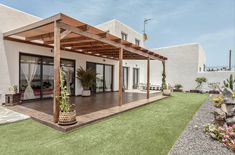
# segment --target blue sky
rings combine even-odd
[[[143,32],[143,22],[144,18],[152,18],[154,19],[147,24],[147,31],[149,38],[145,45],[149,48],[154,48],[194,42],[201,43],[206,52],[207,60],[207,65],[209,66],[228,65],[228,50],[233,49],[233,65],[235,62],[235,0],[141,0],[133,0],[129,1],[125,0],[30,0],[0,0],[1,3],[40,17],[44,18],[60,12],[67,14],[91,25],[95,25],[115,18],[130,26],[139,32]]]

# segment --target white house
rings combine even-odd
[[[33,96],[29,93],[25,95],[25,99],[38,98],[39,99],[53,95],[53,49],[49,47],[36,46],[32,44],[27,44],[10,40],[4,40],[3,34],[9,31],[41,20],[42,19],[26,13],[0,4],[0,21],[4,21],[4,24],[0,24],[0,76],[1,74],[0,83],[0,102],[4,102],[4,94],[8,92],[9,86],[18,84],[20,91],[34,92]],[[234,74],[234,71],[218,72],[203,72],[206,61],[204,51],[200,44],[193,43],[195,44],[189,44],[153,49],[158,55],[153,54],[152,57],[157,57],[162,58],[167,57],[166,66],[167,82],[172,85],[178,84],[181,83],[186,91],[195,87],[195,78],[201,76],[207,77],[209,82],[221,82],[231,74]],[[108,59],[107,56],[93,55],[79,53],[67,52],[63,50],[61,54],[61,65],[70,73],[74,75],[72,79],[67,77],[67,81],[70,81],[70,90],[72,95],[80,95],[82,91],[82,88],[79,81],[75,77],[75,70],[80,66],[84,68],[91,67],[95,68],[97,73],[102,77],[101,82],[97,82],[95,88],[93,88],[95,92],[100,92],[119,91],[119,62],[115,59]],[[139,83],[147,83],[147,57],[146,60],[142,58],[142,60],[123,60],[123,87],[126,89],[134,89],[138,88]],[[130,49],[144,49],[144,43],[142,35],[126,25],[117,20],[112,20],[96,26],[98,28],[102,30],[125,40],[136,45],[137,46]],[[154,85],[161,85],[162,73],[162,65],[161,61],[155,60],[151,60],[150,65],[150,83]],[[30,68],[26,67],[29,63],[35,64]],[[28,86],[30,82],[31,87]]]
[[[139,33],[135,38],[134,35],[126,36],[125,31],[118,37],[107,34],[103,31],[62,14],[56,15],[43,20],[39,18],[15,9],[0,4],[0,20],[5,22],[0,27],[0,59],[1,63],[0,68],[0,92],[1,96],[0,101],[4,103],[4,94],[8,93],[10,85],[15,85],[19,86],[19,90],[23,95],[23,100],[32,99],[40,99],[50,97],[53,95],[54,75],[54,50],[50,43],[45,44],[45,42],[50,42],[52,38],[54,41],[52,31],[54,34],[53,23],[58,17],[58,20],[62,20],[65,31],[62,35],[68,35],[67,40],[75,38],[79,45],[78,50],[74,45],[76,44],[69,45],[63,42],[63,50],[61,50],[61,65],[66,72],[66,82],[71,95],[81,95],[82,89],[80,82],[75,77],[76,68],[80,67],[87,68],[93,68],[96,72],[99,80],[96,81],[96,86],[92,89],[95,93],[102,92],[120,91],[120,85],[119,78],[120,74],[119,67],[119,60],[121,54],[123,59],[144,59],[148,57],[162,61],[166,59],[166,58],[153,52],[152,53],[146,52],[149,50],[139,47],[144,44]],[[95,45],[102,43],[101,47],[112,46],[112,51],[108,53],[104,53],[107,51],[101,51],[97,53],[98,48]],[[81,30],[88,28],[89,34],[82,32],[75,27],[77,24]],[[87,50],[80,45],[85,40],[89,49]],[[137,45],[132,44],[127,41],[127,37],[133,39]],[[123,53],[118,55],[118,50],[123,50]],[[67,26],[69,24],[76,25],[72,28]],[[35,31],[32,30],[31,25],[27,24],[33,24]],[[136,86],[140,80],[136,77]],[[80,32],[80,34],[72,33],[72,29],[75,32]],[[83,36],[91,36],[92,40]],[[124,39],[121,44],[119,37]],[[77,40],[77,37],[79,37],[84,40]],[[136,71],[136,75],[137,77],[140,74]],[[94,51],[89,47],[95,47]],[[36,27],[39,22],[40,28]],[[98,39],[102,40],[100,43]],[[67,42],[70,44],[72,41]],[[45,32],[47,32],[46,37]]]

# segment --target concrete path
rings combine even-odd
[[[29,118],[29,116],[13,111],[6,108],[7,107],[0,106],[0,124],[4,124],[18,121],[23,120]]]

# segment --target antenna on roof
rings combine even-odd
[[[149,18],[144,18],[144,24],[143,37],[145,42],[148,38],[147,34],[146,33],[146,25],[148,21],[153,20]]]

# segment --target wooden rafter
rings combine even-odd
[[[108,44],[117,48],[123,48],[123,49],[139,55],[144,55],[142,56],[148,57],[149,55],[149,54],[142,51],[137,50],[127,46],[123,45],[121,45],[105,38],[103,38],[94,34],[84,31],[82,31],[79,29],[75,27],[73,27],[67,24],[60,22],[60,27],[63,29],[70,30],[71,32],[76,33],[78,34],[86,37],[89,38]],[[159,58],[153,55],[150,55],[150,58],[153,59],[159,59]]]
[[[63,14],[58,14],[48,18],[20,28],[4,33],[4,38],[10,37],[15,38],[20,42],[24,41],[26,43],[32,44],[36,43],[46,47],[53,47],[54,41],[55,40],[54,35],[53,23],[56,21],[61,32],[60,37],[60,43],[61,49],[75,51],[79,53],[83,53],[89,51],[87,50],[93,51],[91,55],[95,54],[95,51],[100,53],[103,52],[103,53],[108,52],[107,54],[113,53],[113,57],[118,58],[118,57],[114,51],[119,49],[123,49],[123,58],[142,59],[149,57],[151,59],[157,59],[161,61],[167,60],[167,58],[149,50],[121,39],[108,33],[72,18],[67,16]],[[40,40],[44,43],[39,42],[35,42],[34,40]],[[114,48],[110,50],[106,48]],[[20,39],[24,37],[26,39]],[[126,53],[127,50],[130,53]]]

